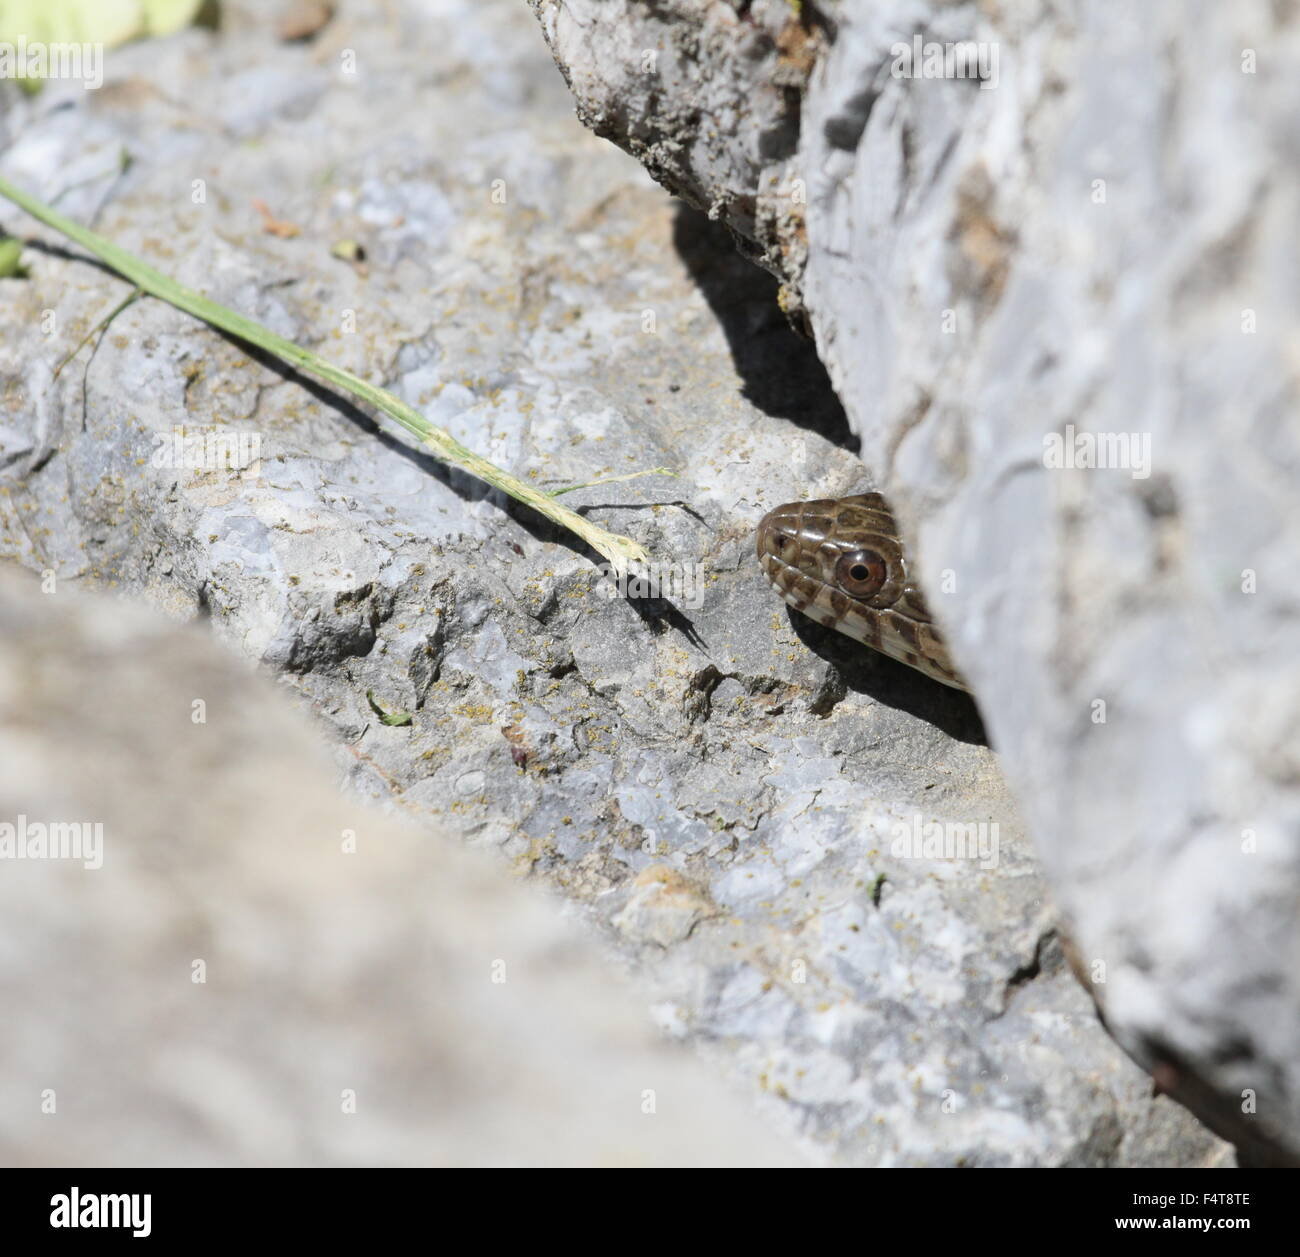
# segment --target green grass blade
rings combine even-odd
[[[323,380],[375,407],[412,433],[443,462],[455,465],[530,507],[576,535],[608,560],[618,574],[626,573],[630,564],[648,563],[648,556],[641,546],[629,538],[599,528],[545,494],[485,460],[395,396],[274,333],[255,322],[170,279],[129,252],[76,223],[0,177],[0,193],[41,222],[76,242],[140,289],[213,326],[274,355],[294,368]]]

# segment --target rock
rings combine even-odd
[[[701,921],[720,914],[716,906],[684,876],[670,866],[652,865],[633,878],[631,898],[611,922],[625,936],[639,942],[650,941],[665,947],[684,941]]]
[[[497,862],[341,796],[322,748],[291,705],[201,635],[107,598],[41,592],[34,580],[0,572],[0,906],[7,934],[0,961],[8,1031],[0,1045],[3,1088],[0,1158],[7,1165],[235,1164],[592,1165],[790,1165],[794,1153],[702,1064],[660,1036],[643,1006],[552,902],[505,877]],[[67,858],[51,859],[35,842],[39,824],[62,825]]]
[[[871,487],[824,369],[778,309],[776,282],[736,255],[721,226],[673,206],[636,163],[582,130],[527,10],[510,0],[465,0],[432,16],[359,3],[343,7],[307,48],[276,43],[273,11],[116,53],[99,94],[4,95],[2,172],[188,283],[392,388],[479,452],[550,489],[666,466],[677,473],[585,488],[565,498],[600,524],[638,537],[682,586],[674,599],[623,599],[569,538],[432,460],[324,389],[302,382],[156,301],[135,302],[54,377],[54,367],[124,298],[126,288],[2,206],[4,227],[31,237],[28,281],[0,281],[0,423],[24,454],[0,467],[0,551],[63,587],[105,588],[204,626],[226,648],[277,677],[330,736],[348,789],[436,833],[451,833],[542,888],[556,888],[637,980],[665,1030],[697,1047],[811,1158],[855,1165],[1207,1164],[1226,1151],[1115,1048],[1065,966],[1059,926],[1020,819],[970,700],[798,622],[773,599],[753,558],[753,525],[777,502]],[[999,838],[993,862],[925,855],[924,834],[979,827]],[[259,439],[233,467],[207,456],[209,434]],[[203,443],[199,468],[174,454],[179,424]],[[256,199],[299,234],[267,234]],[[332,255],[340,240],[363,248],[364,270]],[[168,85],[183,80],[189,112],[180,120]],[[228,896],[194,873],[194,898]],[[779,271],[779,238],[756,245]],[[405,1015],[395,992],[380,1021]]]
[[[587,127],[634,155],[654,178],[690,204],[726,224],[742,252],[784,282],[779,299],[785,309],[796,309],[807,250],[802,211],[807,199],[797,160],[802,92],[820,39],[788,0],[759,0],[742,8],[715,0],[671,0],[650,6],[616,0],[529,0]]]
[[[1294,408],[1296,331],[1293,151],[1300,27],[1278,6],[1084,5],[1070,23],[1027,3],[976,8],[919,0],[864,6],[828,0],[746,5],[687,0],[655,5],[533,0],[584,121],[640,158],[676,193],[708,204],[802,299],[868,469],[903,517],[925,570],[948,578],[929,589],[961,670],[969,677],[1112,1032],[1134,1058],[1255,1160],[1294,1163],[1300,1156],[1300,775],[1294,771],[1300,684],[1295,500],[1287,470],[1300,463]],[[800,132],[766,157],[762,148],[791,21],[816,61],[801,100],[784,105]],[[657,81],[631,55],[636,48],[661,48]],[[806,252],[783,254],[767,242],[806,232]],[[808,204],[783,206],[772,188],[806,188]],[[756,197],[778,222],[754,227]]]

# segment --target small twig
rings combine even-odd
[[[578,490],[606,484],[622,482],[646,475],[663,475],[676,477],[677,473],[668,468],[660,467],[618,476],[606,477],[584,483],[547,491],[547,496],[554,498]]]
[[[105,331],[113,319],[141,296],[143,291],[137,287],[107,315],[86,334],[76,347],[65,356],[54,369],[52,378],[57,379],[63,369],[98,332]]]

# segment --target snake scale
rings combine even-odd
[[[770,583],[790,606],[821,623],[910,666],[945,685],[966,691],[966,683],[956,670],[918,586],[895,519],[884,498],[875,492],[841,498],[789,503],[778,507],[762,518],[756,537],[757,556]]]

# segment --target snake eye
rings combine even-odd
[[[877,552],[865,548],[843,554],[837,561],[834,576],[836,582],[841,589],[852,596],[860,598],[868,597],[880,590],[887,580],[887,570],[885,562]]]

